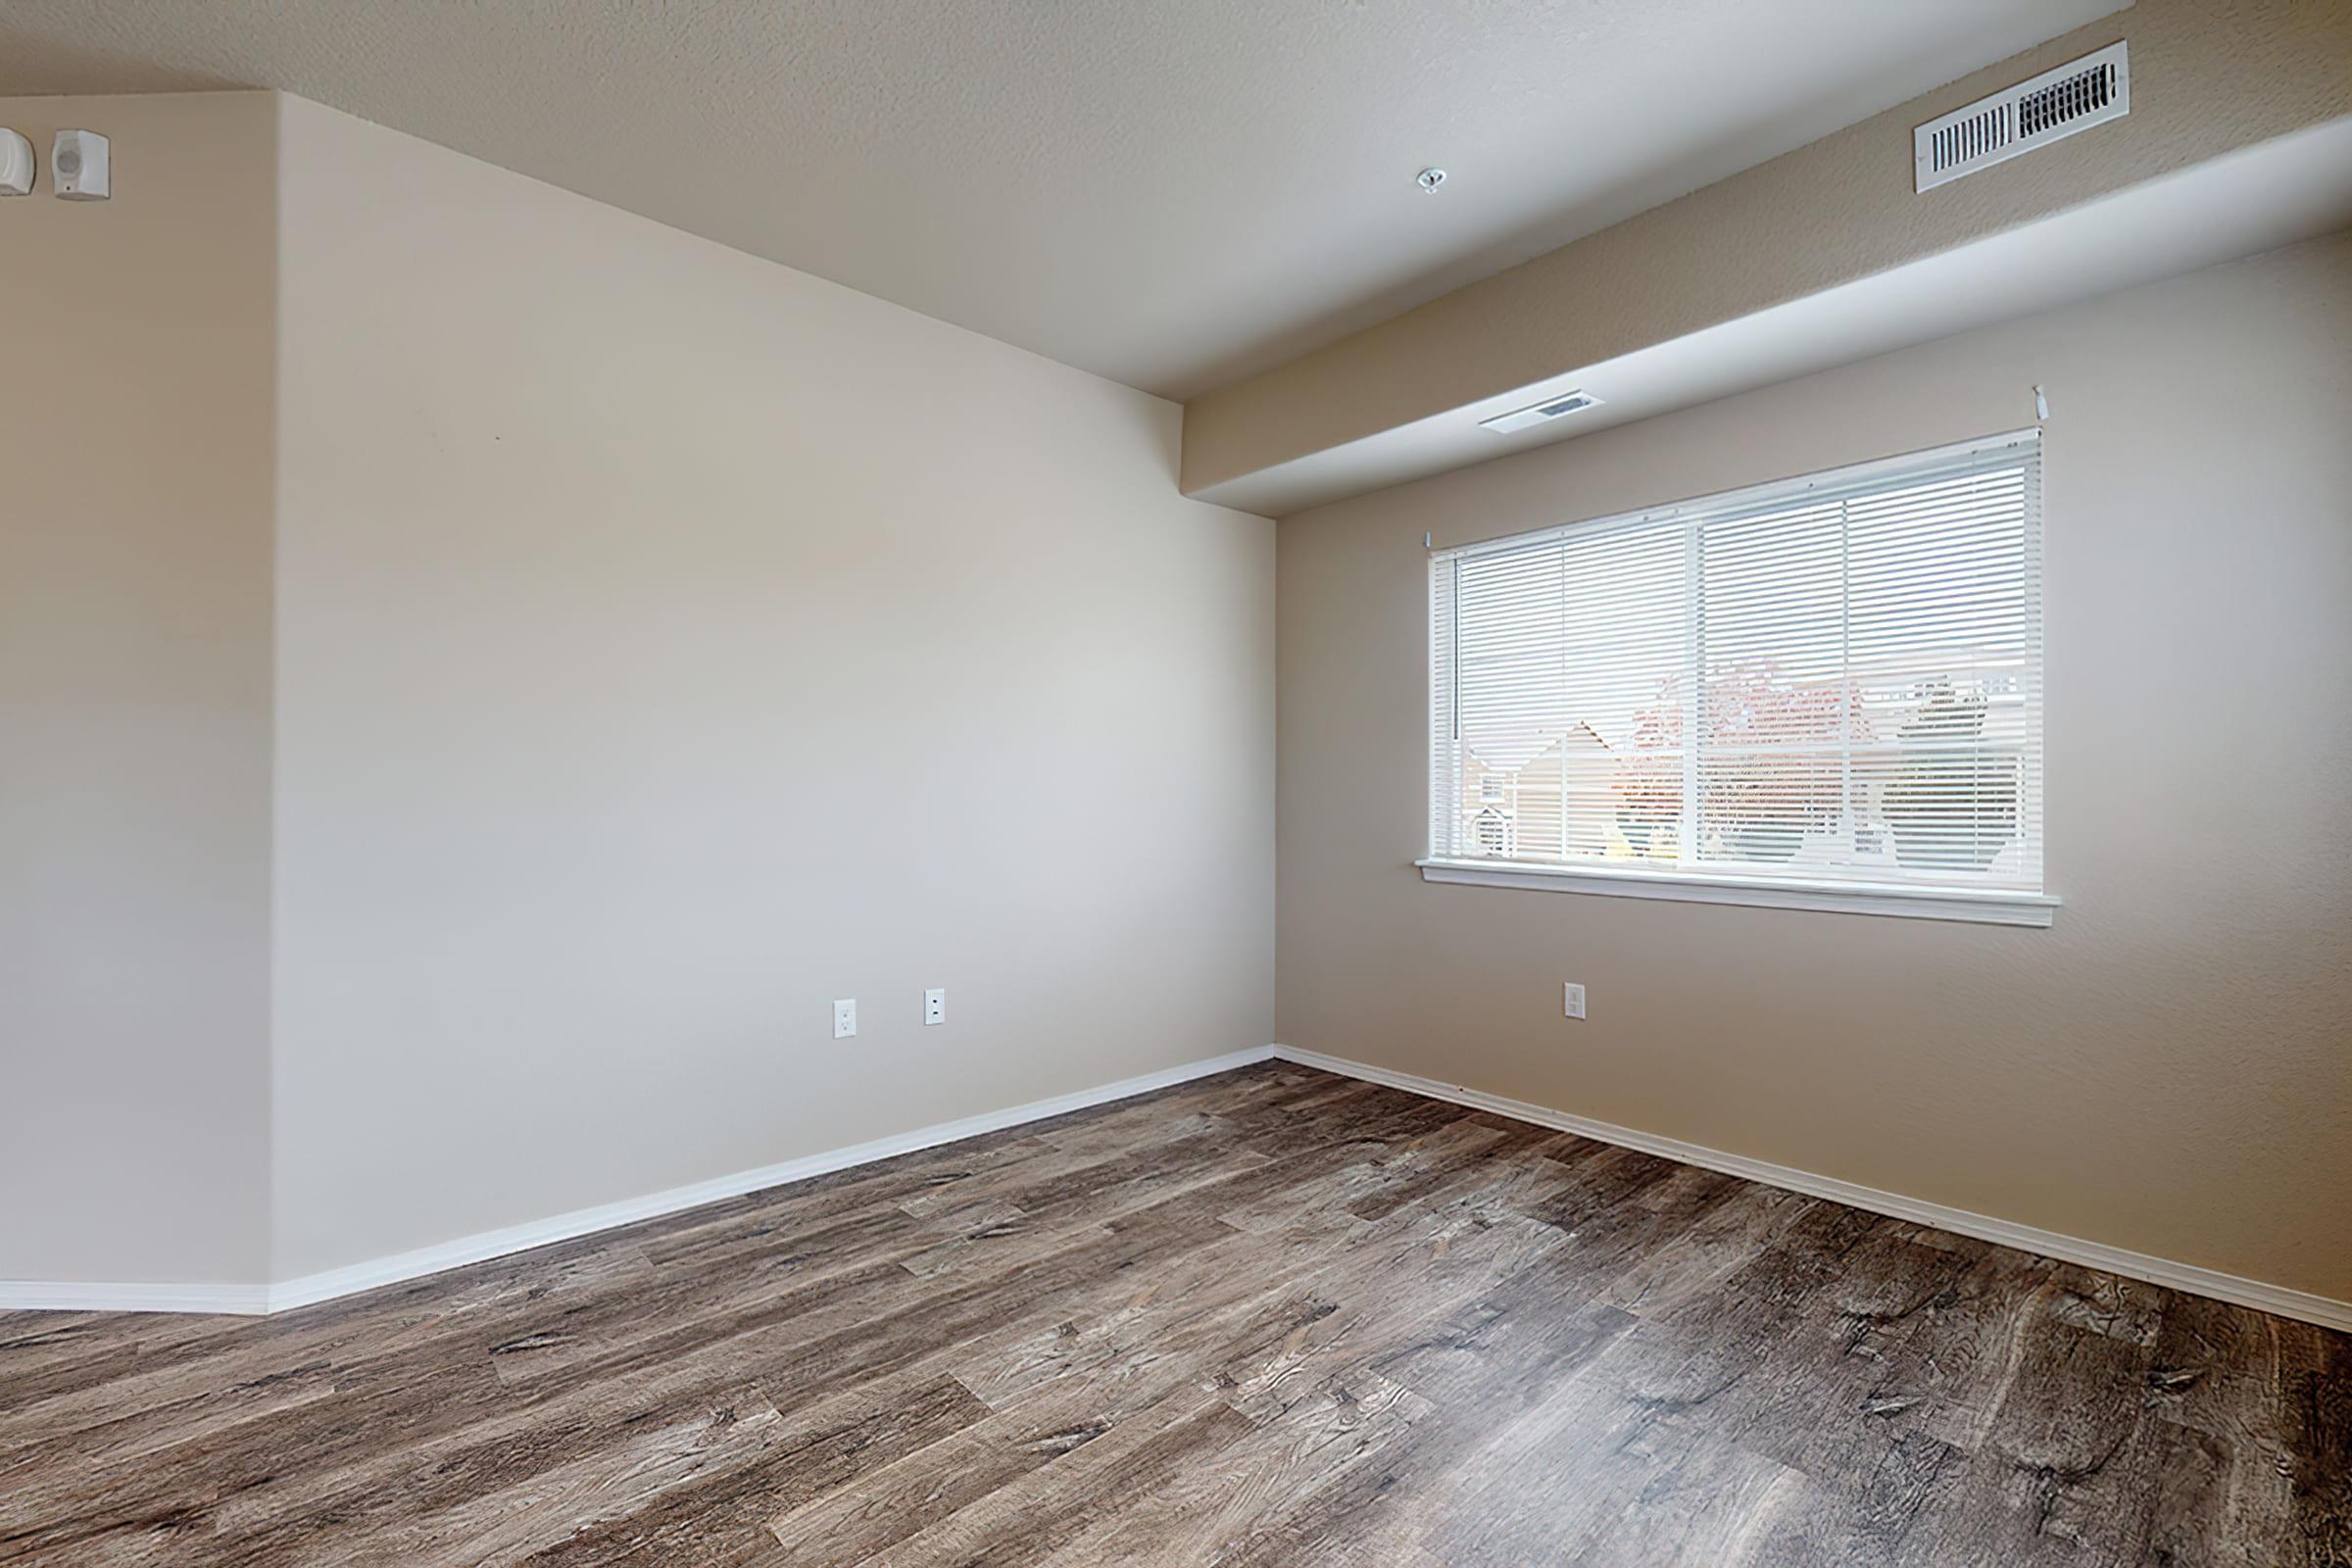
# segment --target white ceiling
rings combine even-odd
[[[0,94],[140,91],[233,85],[282,88],[1132,384],[1177,398],[1262,368],[1828,132],[2122,7],[2112,0],[10,0],[0,11]],[[1413,178],[1434,163],[1451,177],[1431,196]],[[127,189],[137,151],[117,155]]]

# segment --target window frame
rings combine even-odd
[[[2050,926],[2062,901],[2047,890],[2045,857],[2041,891],[1838,878],[1754,875],[1736,870],[1530,861],[1444,856],[1435,837],[1441,808],[1437,719],[1441,710],[1439,612],[1434,587],[1440,563],[1537,546],[1544,541],[1647,525],[1729,510],[1768,509],[1825,487],[1848,489],[1883,474],[1891,481],[1936,462],[2031,442],[2036,466],[2036,524],[2030,538],[2044,730],[2039,743],[2041,824],[2046,832],[2047,769],[2046,723],[2047,698],[2046,514],[2037,492],[2046,452],[2039,427],[2030,427],[1628,512],[1431,550],[1432,592],[1426,595],[1427,703],[1425,710],[1425,854],[1413,863],[1429,883],[2042,927]]]

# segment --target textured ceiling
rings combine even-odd
[[[1179,398],[1276,363],[1804,142],[2119,8],[2112,0],[8,0],[0,6],[0,94],[279,87],[1141,387]],[[1430,163],[1451,174],[1435,196],[1413,184]],[[136,149],[121,149],[119,178],[128,189]]]

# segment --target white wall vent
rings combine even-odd
[[[1916,191],[1925,191],[2129,113],[2129,73],[2127,43],[2121,41],[1914,128]]]
[[[1541,403],[1480,420],[1481,426],[1497,433],[1510,433],[1600,404],[1602,400],[1581,390],[1555,394]]]

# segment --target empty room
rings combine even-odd
[[[12,0],[0,6],[0,1568],[2352,1568],[2352,3],[2257,0]]]

